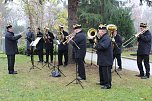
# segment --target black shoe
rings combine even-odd
[[[68,65],[66,64],[62,65],[65,67]]]
[[[142,76],[141,79],[148,79],[150,77],[148,76]]]
[[[9,74],[18,74],[17,71],[9,71]]]
[[[122,71],[122,68],[119,68],[116,70],[121,71]]]
[[[138,77],[143,77],[143,75],[139,74],[140,75],[134,75]]]
[[[112,87],[110,86],[102,86],[101,89],[110,89]]]
[[[104,84],[99,82],[96,82],[96,85],[99,85],[104,86]]]
[[[43,62],[46,63],[48,63],[48,61]]]
[[[78,80],[86,80],[86,78],[77,77]]]

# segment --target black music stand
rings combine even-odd
[[[116,65],[116,57],[114,60],[114,71],[111,71],[113,72],[111,73],[116,72],[117,75],[121,78],[121,77],[117,70]]]
[[[65,77],[66,77],[64,73],[63,74],[62,69],[61,71],[59,65],[56,65],[56,58],[57,54],[55,54],[53,67],[49,70],[56,70],[57,69],[59,73],[60,73]],[[57,51],[56,48],[59,43],[59,41],[57,39],[56,42],[54,40],[55,46],[55,53]]]
[[[34,55],[33,54],[34,48],[38,42],[39,39],[34,40],[36,41],[31,42],[30,46],[31,48],[31,60],[32,66],[29,71],[29,72],[33,69],[38,68],[36,69],[42,70],[40,68],[34,65]]]
[[[42,68],[46,66],[51,70],[50,66],[54,66],[49,62],[49,58],[48,61],[48,62],[43,65],[43,63],[42,62],[43,67],[42,65]]]
[[[117,75],[121,78],[121,77],[117,70],[116,65],[116,57],[114,60],[114,71],[111,71],[113,72],[111,73],[116,72]],[[117,48],[119,48],[116,42],[111,42],[115,45],[116,45]]]
[[[78,71],[78,67],[77,60],[75,58],[76,63],[75,61],[76,65],[75,64],[76,68],[76,75],[75,79],[71,81],[71,82],[66,85],[67,87],[69,85],[75,81],[76,81],[76,84],[78,84],[84,89],[83,85],[80,83],[82,83],[78,78],[78,73],[77,75]],[[76,47],[79,49],[80,49],[78,46]],[[75,41],[74,44],[76,44]]]
[[[92,62],[93,58],[93,44],[92,44],[91,57],[91,61],[90,65],[92,66],[93,65],[93,66],[98,67],[97,65],[93,64],[93,61]]]

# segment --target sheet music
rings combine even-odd
[[[37,37],[34,42],[33,40],[30,45],[31,46],[36,46],[42,37]]]
[[[33,46],[34,41],[33,40],[30,44],[30,46]]]

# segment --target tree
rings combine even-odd
[[[126,39],[130,38],[134,33],[134,29],[133,20],[131,18],[131,10],[132,9],[128,8],[119,7],[118,1],[117,3],[115,0],[95,0],[90,3],[92,4],[90,4],[86,2],[82,2],[79,7],[78,9],[78,13],[77,13],[79,17],[78,21],[82,23],[86,32],[88,31],[88,29],[92,27],[97,28],[100,23],[107,24],[113,24],[117,25],[119,31],[122,36]]]
[[[72,28],[73,24],[76,24],[77,22],[77,11],[79,0],[68,0],[68,27],[69,33],[72,33],[73,26]],[[69,43],[69,48],[68,53],[69,51],[68,55],[69,59],[69,63],[73,63],[73,55],[72,57],[73,53],[73,48]]]

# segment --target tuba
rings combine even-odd
[[[117,29],[117,26],[113,24],[108,24],[110,25],[106,25],[108,26],[106,27],[109,32],[109,35],[112,39],[114,36],[113,35],[114,31],[118,30]]]

